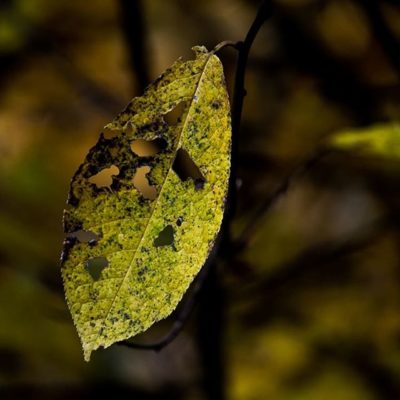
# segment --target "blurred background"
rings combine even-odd
[[[251,50],[246,79],[247,94],[239,140],[237,209],[231,227],[233,241],[221,256],[183,333],[160,354],[116,346],[94,353],[91,363],[84,363],[80,344],[64,299],[58,261],[63,237],[61,219],[70,179],[105,124],[180,56],[190,58],[192,45],[203,44],[210,49],[223,40],[243,40],[259,6],[257,1],[233,0],[147,0],[97,0],[74,2],[63,0],[0,0],[0,399],[95,399],[105,394],[117,398],[131,394],[135,399],[330,400],[400,399],[400,129],[392,139],[389,154],[367,154],[356,151],[325,152],[327,139],[339,131],[391,126],[400,119],[400,2],[393,0],[276,0],[273,17],[263,26]],[[231,47],[220,52],[231,92],[237,55]],[[171,320],[160,323],[136,340],[150,343],[168,330]]]

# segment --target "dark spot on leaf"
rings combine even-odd
[[[104,128],[103,132],[103,136],[106,140],[110,140],[113,139],[121,133],[119,130],[116,130],[108,128]]]
[[[86,271],[90,274],[93,279],[93,280],[97,281],[99,279],[102,272],[109,264],[108,260],[104,257],[95,257],[90,259],[85,263],[85,267]]]
[[[158,237],[154,240],[154,245],[157,247],[173,245],[174,239],[174,231],[172,225],[168,225],[159,233]]]
[[[179,216],[176,222],[177,226],[181,226],[183,222],[183,217],[181,216]]]
[[[190,178],[194,181],[196,190],[204,188],[205,179],[197,165],[194,162],[189,155],[187,151],[181,148],[177,152],[177,154],[172,167],[178,176],[183,182]]]
[[[220,107],[220,102],[216,101],[213,101],[211,104],[212,108],[217,109],[221,108]]]
[[[75,207],[78,206],[79,202],[79,199],[70,191],[68,195],[67,201],[67,205]]]
[[[148,199],[153,200],[155,199],[157,195],[157,191],[155,187],[150,185],[148,180],[146,176],[150,171],[152,169],[148,166],[144,166],[138,168],[133,179],[133,184],[138,191],[142,194],[144,198]]]
[[[66,237],[63,242],[63,248],[60,259],[61,263],[65,262],[68,257],[69,253],[71,249],[75,244],[77,240],[76,237]]]
[[[82,221],[72,214],[69,209],[65,209],[64,212],[63,218],[64,232],[67,233],[74,232],[79,230],[82,229]],[[74,206],[69,206],[72,207]]]
[[[168,125],[173,126],[181,122],[182,116],[185,110],[187,105],[187,101],[181,101],[170,111],[163,116]]]
[[[194,120],[192,120],[188,122],[187,126],[188,134],[191,136],[195,135],[198,131],[199,130],[198,125]]]
[[[138,281],[140,282],[144,282],[146,278],[146,274],[148,271],[148,267],[146,266],[142,268],[138,271],[137,276],[138,274]]]
[[[201,179],[196,179],[195,182],[195,188],[196,190],[200,190],[204,188],[204,186],[205,180]]]
[[[131,145],[131,149],[134,153],[140,157],[150,157],[154,156],[163,150],[167,148],[167,143],[165,139],[161,138],[158,138],[150,141],[142,139],[138,139],[134,141]]]
[[[145,125],[137,126],[136,128],[140,134],[145,135],[143,134],[153,133],[155,137],[159,137],[166,130],[167,126],[166,122],[164,120],[161,116],[157,116],[156,119],[149,123],[143,124]]]
[[[99,236],[93,232],[91,231],[82,230],[78,230],[76,231],[68,234],[67,237],[70,238],[76,238],[79,242],[83,243],[87,243],[90,245],[94,245],[99,240]]]
[[[95,175],[94,175],[89,178],[89,182],[94,184],[98,187],[96,188],[106,187],[110,187],[114,178],[112,177],[118,175],[120,171],[118,167],[114,165],[110,166],[112,167],[106,168],[105,168],[99,172]]]

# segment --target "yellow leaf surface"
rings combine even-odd
[[[135,98],[104,130],[73,178],[64,216],[64,229],[67,234],[62,255],[62,272],[67,302],[83,346],[85,360],[89,360],[92,351],[129,338],[147,329],[154,323],[166,317],[173,311],[206,260],[221,225],[230,169],[230,145],[231,135],[229,102],[221,63],[216,55],[202,47],[195,47],[196,59],[187,61],[179,60],[147,88],[143,96]]]

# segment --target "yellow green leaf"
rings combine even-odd
[[[178,60],[147,88],[143,96],[135,98],[102,132],[99,139],[73,177],[64,217],[64,228],[66,236],[62,258],[62,272],[67,302],[83,346],[85,360],[89,360],[92,351],[129,338],[147,329],[154,323],[171,314],[206,260],[220,227],[222,220],[230,167],[230,145],[231,135],[229,102],[221,63],[217,56],[203,47],[195,47],[196,59],[187,61]]]
[[[391,158],[396,158],[400,157],[400,125],[395,123],[375,125],[367,128],[345,130],[334,134],[330,139],[330,144],[337,148],[344,149],[355,149],[361,154],[384,157]]]

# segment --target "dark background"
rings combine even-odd
[[[247,94],[239,140],[237,211],[231,225],[234,241],[220,259],[186,328],[176,340],[159,354],[115,346],[95,353],[90,363],[84,363],[80,344],[64,300],[58,261],[63,238],[61,218],[70,178],[103,128],[127,102],[180,56],[191,57],[190,47],[202,43],[210,49],[223,40],[242,40],[256,14],[257,2],[238,0],[162,0],[134,1],[0,0],[0,398],[5,399],[95,399],[104,396],[143,399],[221,399],[224,391],[227,399],[342,400],[400,399],[400,180],[400,163],[395,159],[371,158],[348,152],[321,154],[326,138],[340,130],[400,120],[400,6],[397,1],[325,0],[282,0],[274,2],[275,14],[262,28],[252,48],[247,71]],[[228,47],[220,53],[232,91],[236,52]],[[168,329],[168,321],[157,325],[139,340],[152,341]],[[287,192],[277,198],[273,192],[295,171]]]

